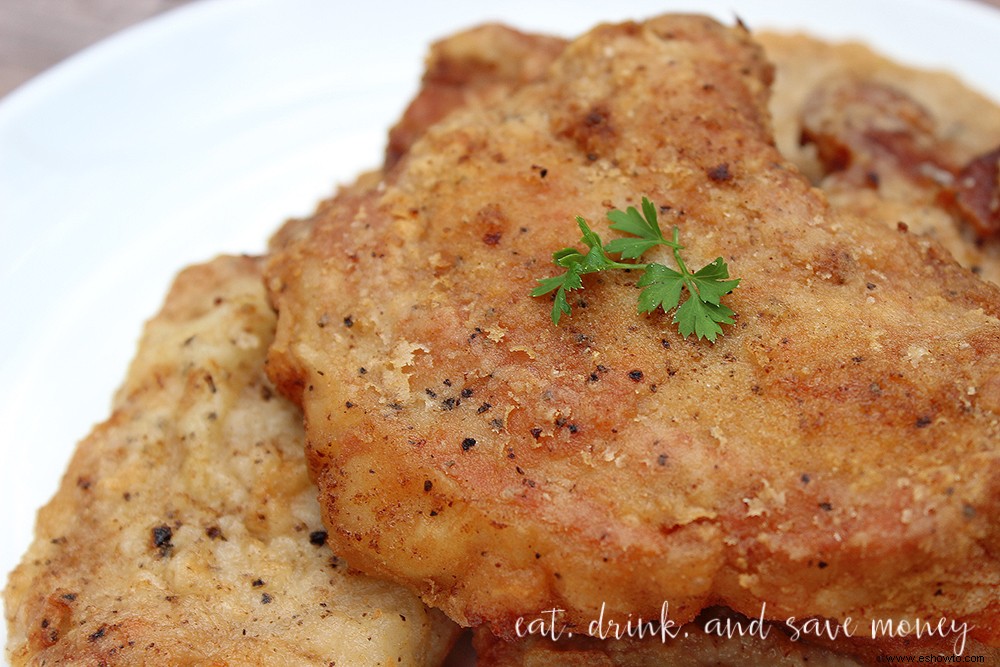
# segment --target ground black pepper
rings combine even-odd
[[[159,550],[161,558],[167,556],[173,548],[172,539],[172,529],[168,526],[164,524],[151,529],[151,535],[153,546]]]

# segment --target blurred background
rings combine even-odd
[[[199,0],[0,0],[0,97],[42,71],[91,44],[144,19],[166,11]],[[1000,8],[1000,0],[939,0],[943,2],[981,2]]]
[[[0,0],[0,97],[42,71],[95,42],[144,19],[188,3],[193,0]]]

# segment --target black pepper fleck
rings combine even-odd
[[[159,550],[161,557],[169,555],[174,546],[171,541],[172,537],[172,529],[165,524],[152,528],[151,533],[152,545]]]
[[[309,537],[309,541],[311,545],[317,546],[321,546],[325,544],[327,540],[328,536],[327,531],[323,530],[318,530],[310,532]]]
[[[492,405],[488,402],[484,402],[476,410],[477,414],[481,414],[491,409]]]
[[[431,480],[425,480],[424,483],[423,488],[425,492],[429,492],[433,489],[433,484]]]
[[[628,376],[632,381],[637,382],[641,382],[644,376],[643,371],[636,369],[629,372]]]
[[[708,175],[711,180],[717,182],[724,182],[730,180],[732,177],[728,163],[722,163],[708,170]]]
[[[463,451],[469,451],[472,447],[476,445],[476,439],[469,437],[462,440],[461,446]]]
[[[273,599],[271,595],[270,594],[266,592],[262,594],[261,599],[261,603],[263,604],[267,604],[271,603]]]

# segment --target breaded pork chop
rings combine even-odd
[[[604,608],[605,618],[658,615],[665,600],[679,623],[718,602],[754,618],[765,602],[769,617],[948,618],[972,625],[969,636],[997,643],[1000,528],[992,518],[1000,508],[1000,291],[960,267],[934,242],[836,211],[774,147],[767,108],[771,68],[745,31],[698,17],[663,17],[644,23],[600,27],[567,47],[546,77],[488,108],[458,110],[425,131],[378,184],[322,206],[306,237],[291,241],[269,264],[268,285],[280,318],[268,370],[282,391],[304,406],[309,460],[333,543],[356,567],[401,581],[464,625],[489,624],[498,635],[512,637],[517,617],[555,608],[578,632]],[[554,273],[549,255],[577,238],[573,217],[582,214],[606,235],[601,219],[610,208],[637,204],[643,195],[659,204],[664,225],[678,225],[691,263],[723,256],[744,283],[728,298],[738,320],[716,344],[681,339],[668,314],[637,315],[635,274],[588,275],[571,317],[554,328],[547,300],[528,297],[538,278]]]
[[[911,232],[926,235],[941,243],[958,261],[993,283],[1000,285],[1000,179],[997,174],[1000,157],[1000,107],[947,72],[927,70],[900,65],[857,43],[830,43],[804,35],[767,33],[756,35],[777,70],[771,106],[778,147],[822,188],[834,204],[866,218],[882,220],[890,229],[905,223]]]
[[[426,59],[420,90],[408,106],[399,122],[390,130],[384,163],[385,168],[391,168],[426,129],[455,109],[492,103],[501,100],[512,91],[543,76],[554,59],[565,47],[566,41],[558,37],[522,32],[500,24],[486,24],[451,35],[432,44]]]
[[[454,638],[455,626],[400,587],[351,572],[329,547],[304,461],[300,410],[274,391],[263,372],[264,355],[273,334],[274,316],[266,301],[257,259],[224,257],[181,273],[157,318],[150,321],[110,417],[79,445],[57,494],[39,515],[35,541],[4,590],[9,631],[8,657],[13,664],[390,665],[439,665]]]

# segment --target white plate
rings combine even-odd
[[[0,102],[0,434],[3,459],[0,465],[0,577],[11,570],[29,543],[35,512],[52,495],[76,441],[107,415],[110,396],[122,378],[144,320],[155,312],[173,275],[183,266],[225,252],[262,252],[268,236],[286,217],[308,213],[316,201],[359,171],[379,164],[386,131],[416,88],[427,44],[434,38],[494,18],[523,28],[571,36],[600,21],[643,17],[669,10],[706,11],[729,23],[737,15],[752,28],[803,28],[828,38],[862,38],[885,53],[914,64],[949,68],[1000,101],[1000,77],[996,76],[1000,12],[968,0],[842,0],[821,3],[754,0],[588,2],[517,0],[489,10],[472,2],[336,3],[325,0],[202,0],[117,35],[35,79]]]

